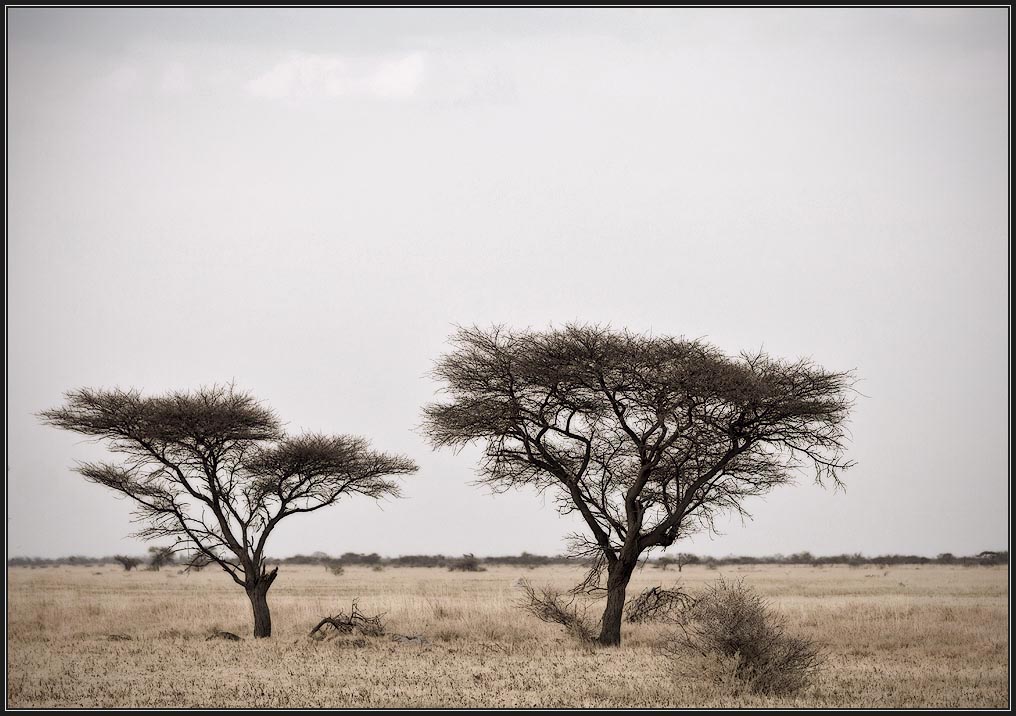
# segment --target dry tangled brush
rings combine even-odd
[[[678,587],[668,589],[658,586],[654,586],[644,590],[637,596],[631,599],[625,607],[625,620],[630,623],[646,623],[653,622],[678,623],[682,618],[683,613],[694,605],[694,599]]]
[[[588,615],[587,606],[581,602],[580,597],[590,592],[584,584],[566,593],[549,587],[535,588],[525,579],[519,579],[515,586],[523,593],[522,608],[542,621],[562,625],[565,631],[582,642],[595,642],[598,623]],[[650,587],[628,602],[625,609],[626,621],[633,623],[660,622],[678,623],[682,613],[688,609],[693,602],[692,598],[678,588]]]
[[[824,657],[818,645],[808,639],[788,634],[785,619],[771,608],[764,598],[740,580],[732,583],[721,579],[705,587],[678,621],[680,630],[666,646],[682,675],[700,677],[703,673],[714,681],[748,688],[752,693],[771,694],[793,693],[808,684],[821,668]]]
[[[311,631],[309,637],[316,639],[324,639],[329,626],[337,633],[349,634],[355,632],[365,636],[377,637],[385,634],[385,625],[383,619],[385,613],[369,616],[364,614],[359,610],[358,601],[354,598],[349,613],[341,611],[336,615],[323,618]]]
[[[566,596],[561,592],[548,587],[536,589],[526,579],[520,579],[516,584],[523,594],[522,608],[542,621],[562,625],[566,632],[585,643],[592,643],[596,637],[595,625],[588,615],[584,606],[580,606],[575,595]]]

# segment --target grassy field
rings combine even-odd
[[[686,567],[680,579],[688,590],[719,576],[742,577],[769,598],[787,618],[792,631],[822,642],[829,654],[828,665],[814,685],[792,697],[760,697],[678,675],[655,647],[667,632],[662,626],[624,625],[622,648],[590,649],[517,609],[516,578],[568,588],[581,578],[581,569],[556,566],[535,568],[500,567],[476,574],[419,568],[348,568],[338,577],[319,567],[283,567],[268,597],[273,610],[274,637],[253,641],[247,596],[219,571],[182,575],[176,569],[127,573],[109,564],[102,567],[12,568],[8,570],[8,707],[1000,707],[1008,707],[1008,568],[925,566],[876,568],[767,566],[720,568]],[[310,640],[307,633],[321,617],[347,609],[355,596],[364,612],[385,611],[390,633],[425,635],[429,644],[401,644],[388,638]],[[630,595],[651,584],[673,584],[677,571],[647,568],[635,574]],[[215,628],[243,635],[241,642],[204,639]],[[110,641],[110,634],[127,634],[131,640]]]

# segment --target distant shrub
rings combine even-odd
[[[524,551],[519,556],[498,556],[488,557],[484,559],[484,564],[505,565],[519,566],[527,568],[552,564],[571,564],[571,560],[565,555],[551,556],[536,555]]]
[[[312,565],[321,563],[325,559],[329,559],[325,553],[321,552],[317,552],[311,555],[307,555],[299,554],[282,559],[281,562],[288,565]]]
[[[721,579],[708,586],[699,594],[681,622],[681,630],[668,645],[668,650],[685,674],[701,674],[703,670],[715,681],[722,682],[731,677],[754,693],[767,694],[787,694],[798,690],[807,684],[821,668],[823,657],[818,646],[810,640],[787,634],[785,619],[770,608],[761,596],[741,581],[728,582]]]
[[[88,557],[86,556],[74,555],[66,558],[66,564],[76,566],[92,566],[99,562],[94,558]]]
[[[699,564],[703,562],[702,558],[690,553],[678,553],[675,555],[668,555],[660,557],[653,562],[654,566],[659,569],[666,570],[671,566],[677,566],[679,572],[682,571],[684,566],[688,565]],[[705,562],[708,563],[715,558],[706,558]]]
[[[487,571],[480,565],[480,560],[470,553],[463,555],[463,557],[452,562],[448,566],[449,571],[478,572]]]
[[[404,555],[389,560],[390,565],[402,567],[442,567],[446,565],[447,561],[444,555]]]
[[[117,555],[113,559],[122,566],[124,570],[129,572],[140,564],[140,560],[136,558],[121,555]]]
[[[976,556],[976,559],[981,566],[1009,565],[1009,555],[1008,551],[999,552],[991,551],[983,551]]]
[[[158,571],[163,567],[173,563],[174,559],[173,549],[170,547],[163,547],[153,546],[148,549],[150,555],[149,562],[149,570]]]
[[[341,563],[337,562],[326,562],[325,565],[326,569],[332,574],[336,576],[340,576],[344,574],[344,568]]]
[[[363,554],[351,552],[346,552],[339,559],[343,564],[364,565],[369,566],[380,565],[382,559],[379,554],[375,553],[367,554]]]

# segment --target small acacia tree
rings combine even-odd
[[[701,561],[698,556],[690,553],[678,553],[675,558],[675,562],[677,565],[679,573],[683,571],[683,566],[691,564],[697,564]]]
[[[148,549],[150,555],[149,562],[149,569],[153,571],[160,571],[163,566],[167,566],[173,562],[175,554],[175,549],[171,546],[153,546]]]
[[[116,555],[113,559],[118,563],[128,572],[137,567],[140,562],[139,559],[122,555]]]
[[[399,494],[398,485],[387,477],[415,472],[417,467],[409,458],[372,451],[364,438],[313,434],[285,437],[278,418],[251,395],[228,386],[215,386],[191,392],[181,391],[145,398],[138,390],[78,390],[67,393],[65,406],[40,413],[42,422],[106,441],[110,450],[124,458],[121,463],[83,463],[77,469],[85,478],[131,498],[136,503],[136,520],[145,525],[136,535],[146,540],[173,538],[172,551],[189,551],[219,565],[247,594],[252,605],[255,637],[271,636],[271,619],[266,595],[277,575],[278,566],[269,570],[264,557],[268,537],[284,518],[330,506],[344,496],[358,494],[376,499]]]
[[[453,350],[439,359],[434,371],[448,400],[424,408],[424,429],[434,446],[458,448],[477,441],[485,446],[479,480],[499,490],[525,485],[555,492],[561,512],[579,512],[589,534],[576,536],[575,553],[597,559],[585,586],[596,583],[605,569],[607,599],[598,640],[603,645],[618,645],[626,587],[642,553],[653,548],[665,548],[693,530],[712,527],[714,516],[727,509],[742,511],[741,501],[792,480],[795,470],[810,462],[820,483],[827,477],[839,485],[837,470],[850,466],[841,459],[851,373],[827,371],[806,360],[788,362],[757,353],[731,358],[703,341],[639,335],[596,326],[570,325],[562,329],[514,331],[498,327],[461,329],[451,339]]]

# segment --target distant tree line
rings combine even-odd
[[[645,566],[665,569],[690,565],[700,565],[708,568],[737,565],[837,565],[886,567],[890,566],[935,564],[969,566],[1009,565],[1009,551],[984,551],[975,555],[957,556],[951,553],[942,553],[935,557],[896,554],[868,556],[859,553],[817,556],[805,551],[788,555],[712,557],[683,553],[648,561]],[[431,567],[461,569],[463,564],[477,563],[486,566],[509,566],[532,567],[569,564],[577,564],[582,561],[566,555],[538,555],[524,552],[519,555],[476,557],[472,555],[447,556],[442,554],[430,555],[403,555],[395,557],[383,557],[376,553],[367,554],[348,552],[333,557],[321,551],[308,555],[300,554],[284,558],[269,558],[268,563],[291,565],[415,567]],[[123,564],[122,556],[90,557],[76,555],[57,558],[17,557],[8,559],[7,565],[11,567],[80,566],[97,566],[105,564]],[[178,565],[185,566],[191,560],[173,556],[167,561],[161,561],[160,566]],[[135,557],[139,565],[150,565],[153,554],[146,557]]]
[[[935,557],[895,554],[868,556],[858,553],[821,556],[815,556],[806,551],[788,555],[749,556],[703,557],[687,554],[681,554],[674,557],[663,557],[653,561],[653,566],[665,569],[672,565],[691,564],[699,564],[709,567],[737,565],[806,565],[821,566],[826,565],[873,566],[882,567],[901,565],[950,564],[965,566],[976,566],[1009,565],[1009,551],[985,551],[969,556],[956,556],[951,553],[942,553]]]
[[[274,564],[301,565],[314,565],[318,564],[329,565],[361,565],[372,566],[380,564],[385,560],[378,553],[364,554],[348,552],[336,557],[320,551],[307,555],[299,554],[285,558],[268,558],[268,561]]]

